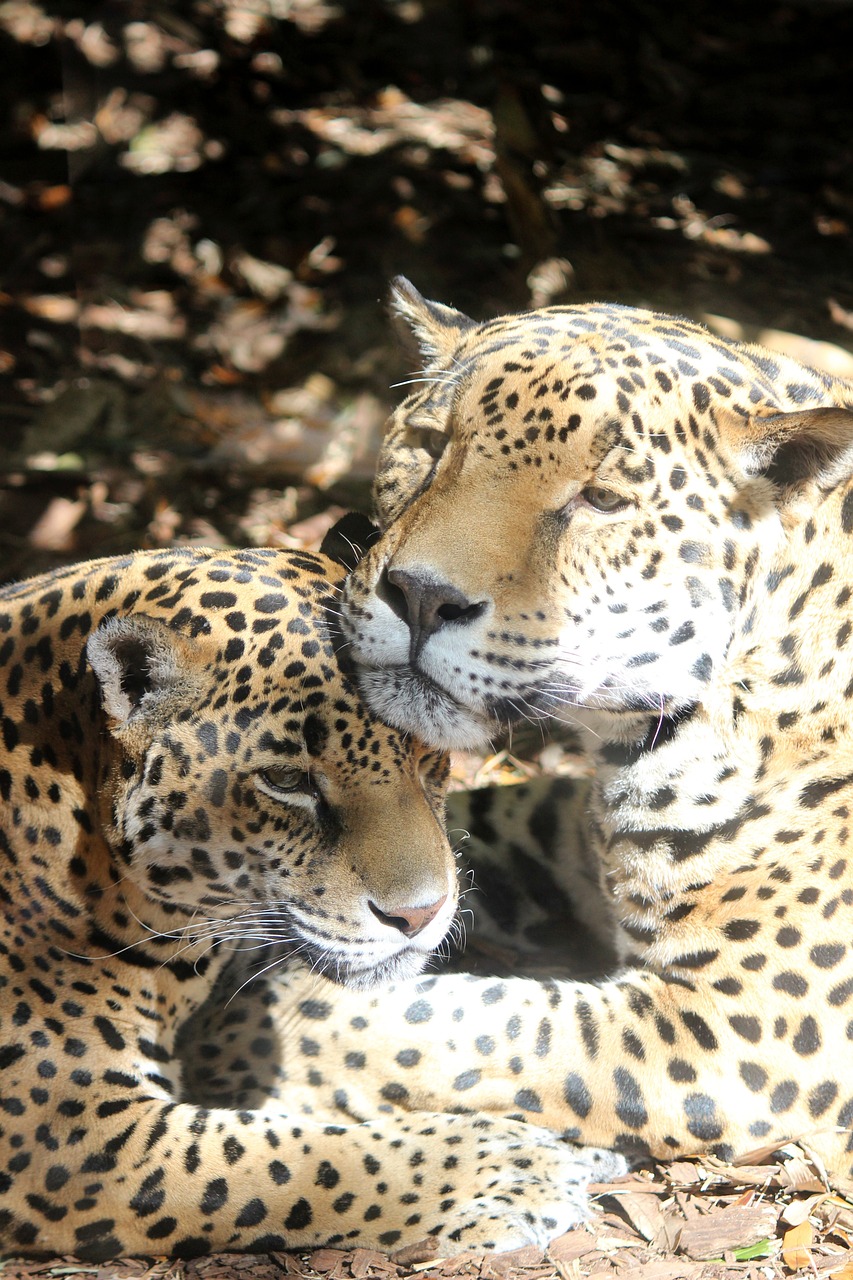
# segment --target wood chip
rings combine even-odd
[[[342,1250],[320,1249],[311,1254],[311,1265],[314,1270],[323,1274],[329,1273],[335,1270],[343,1260],[347,1258],[348,1254]]]
[[[687,1280],[690,1274],[685,1268],[685,1263],[667,1259],[662,1258],[651,1260],[637,1267],[632,1267],[630,1272],[631,1280]]]
[[[570,1262],[589,1253],[594,1246],[594,1238],[585,1228],[578,1228],[564,1234],[553,1241],[549,1247],[547,1256],[557,1262]]]
[[[399,1249],[390,1255],[390,1261],[399,1267],[408,1268],[416,1264],[434,1261],[438,1254],[438,1245],[434,1237],[427,1237],[422,1240],[403,1247]]]
[[[679,1240],[679,1250],[691,1257],[698,1259],[719,1257],[726,1251],[746,1248],[775,1233],[777,1210],[771,1203],[754,1203],[748,1206],[731,1206],[720,1211],[696,1216],[686,1222],[682,1228]]]
[[[370,1273],[371,1269],[388,1270],[388,1256],[374,1250],[364,1249],[356,1249],[353,1253],[350,1265],[352,1277],[356,1280],[361,1280]]]
[[[695,1162],[683,1160],[681,1161],[674,1161],[664,1167],[664,1172],[668,1182],[675,1185],[690,1186],[700,1183],[703,1179],[699,1167]],[[653,1184],[648,1189],[654,1191],[659,1191],[660,1187]]]

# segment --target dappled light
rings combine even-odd
[[[0,191],[5,256],[0,304],[4,387],[0,541],[10,577],[56,561],[167,541],[251,542],[323,511],[329,503],[365,506],[383,419],[405,368],[390,339],[381,301],[387,278],[401,269],[425,289],[483,316],[514,306],[608,297],[689,312],[725,332],[733,327],[841,371],[847,367],[853,289],[847,256],[851,199],[843,126],[846,98],[835,93],[825,28],[811,7],[775,10],[766,24],[742,23],[736,10],[627,20],[620,6],[582,13],[549,5],[535,15],[511,0],[491,0],[466,12],[450,4],[384,3],[351,9],[315,0],[196,3],[179,8],[4,0],[0,22],[8,118]],[[269,524],[249,514],[276,501],[255,496],[258,483],[282,505]],[[841,43],[849,12],[842,4],[830,15]],[[792,49],[798,59],[795,93],[784,75]]]
[[[370,510],[372,478],[387,412],[414,371],[393,340],[383,301],[389,277],[402,271],[424,292],[483,318],[519,308],[605,299],[683,312],[724,336],[759,342],[837,376],[853,377],[853,106],[848,85],[853,9],[848,1],[739,4],[524,3],[520,0],[370,0],[369,4],[304,0],[192,0],[188,4],[0,0],[0,94],[5,107],[0,168],[0,561],[4,582],[76,560],[174,544],[314,548],[346,509]],[[284,1275],[347,1280],[420,1274],[565,1280],[628,1274],[644,1279],[853,1275],[853,1187],[832,1185],[806,1142],[729,1164],[705,1156],[642,1168],[604,1196],[593,1228],[570,1231],[551,1250],[496,1257],[320,1251],[313,1256],[214,1257],[173,1265],[152,1257],[95,1268],[101,1280],[266,1280]],[[454,785],[475,787],[582,769],[573,745],[522,733],[490,754],[457,760]],[[472,949],[471,964],[510,973],[523,962],[514,951]],[[83,1274],[55,1261],[14,1264],[20,1277]]]

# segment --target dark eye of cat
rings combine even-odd
[[[256,775],[262,790],[274,798],[288,799],[305,798],[314,800],[319,798],[319,791],[310,774],[297,768],[279,765],[273,765],[261,770]]]
[[[440,457],[446,448],[450,438],[448,433],[430,426],[420,426],[410,423],[408,429],[408,444],[415,449],[424,450],[431,458],[436,459]]]
[[[607,513],[613,512],[626,508],[629,504],[628,500],[621,494],[604,486],[596,485],[591,485],[584,488],[581,492],[581,496],[585,502],[596,510]]]

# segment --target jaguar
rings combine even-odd
[[[376,507],[383,532],[348,579],[341,620],[368,704],[386,721],[441,748],[480,746],[525,719],[543,728],[572,725],[583,739],[590,777],[562,781],[558,805],[540,803],[524,854],[547,838],[550,873],[569,893],[593,861],[617,956],[604,982],[444,974],[400,983],[380,998],[340,992],[314,1029],[327,1083],[345,1081],[349,1108],[367,1113],[384,1097],[409,1115],[423,1109],[520,1117],[586,1143],[660,1159],[707,1149],[727,1158],[802,1138],[837,1179],[853,1171],[853,385],[756,346],[723,339],[690,320],[609,303],[557,306],[479,323],[397,281],[394,312],[419,345],[422,373],[390,420],[376,475]],[[380,1016],[395,1041],[396,1078],[375,1081],[369,1046]],[[504,838],[483,800],[487,842]],[[305,1018],[298,982],[289,994],[294,1017]]]
[[[268,550],[219,551],[183,547],[91,561],[0,589],[0,1241],[6,1252],[72,1254],[95,1262],[123,1254],[194,1256],[217,1250],[269,1250],[326,1245],[394,1248],[425,1240],[446,1253],[470,1246],[508,1248],[549,1239],[577,1221],[584,1208],[584,1187],[606,1158],[570,1148],[545,1130],[481,1115],[376,1113],[357,1122],[321,1107],[317,1089],[290,1066],[313,1062],[311,1036],[273,1019],[276,975],[292,963],[356,990],[418,974],[452,929],[458,894],[457,862],[443,830],[447,759],[409,734],[381,725],[363,705],[336,632],[343,566],[322,555]],[[248,1056],[217,1075],[213,1054],[229,1054],[232,1014],[250,1005],[260,1012]],[[371,1045],[373,1065],[393,1078],[400,1064],[381,1061],[380,1035]],[[325,1007],[319,996],[301,1007],[318,1020]]]

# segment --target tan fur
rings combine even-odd
[[[346,586],[343,621],[369,702],[389,721],[444,746],[481,742],[516,718],[574,723],[584,738],[595,777],[574,789],[588,816],[552,852],[561,885],[594,856],[624,971],[603,985],[507,981],[494,1008],[485,981],[442,978],[427,996],[435,1015],[453,1005],[463,1011],[447,1038],[403,1025],[399,1049],[420,1052],[425,1068],[409,1086],[407,1105],[514,1112],[585,1141],[663,1155],[709,1147],[729,1154],[808,1133],[839,1176],[853,1176],[853,867],[849,854],[853,796],[853,387],[760,349],[724,341],[686,320],[605,304],[550,309],[474,325],[422,303],[407,285],[399,308],[421,338],[429,373],[388,424],[375,493],[384,533]],[[340,1030],[358,1002],[345,997],[331,1008],[327,1035],[344,1052],[357,1038]],[[487,1029],[495,1044],[486,1057],[476,1047]],[[413,994],[406,987],[393,997],[402,1012]]]
[[[371,1122],[343,1121],[288,1078],[295,1054],[311,1055],[310,1035],[270,1031],[276,970],[291,953],[343,983],[361,987],[420,971],[451,925],[457,895],[456,866],[442,826],[446,760],[414,739],[379,724],[367,713],[334,645],[330,620],[337,608],[342,571],[322,557],[294,553],[177,549],[95,561],[0,590],[0,909],[0,1236],[6,1252],[75,1253],[94,1262],[123,1253],[193,1255],[221,1249],[260,1250],[343,1243],[386,1248],[435,1235],[441,1249],[543,1241],[578,1219],[589,1169],[546,1134],[523,1163],[518,1155],[523,1128],[481,1117],[403,1117],[380,1111]],[[211,1073],[238,1016],[250,1006],[258,1018],[256,1032],[212,1101]],[[215,1022],[214,1041],[203,1041],[206,1008]]]

